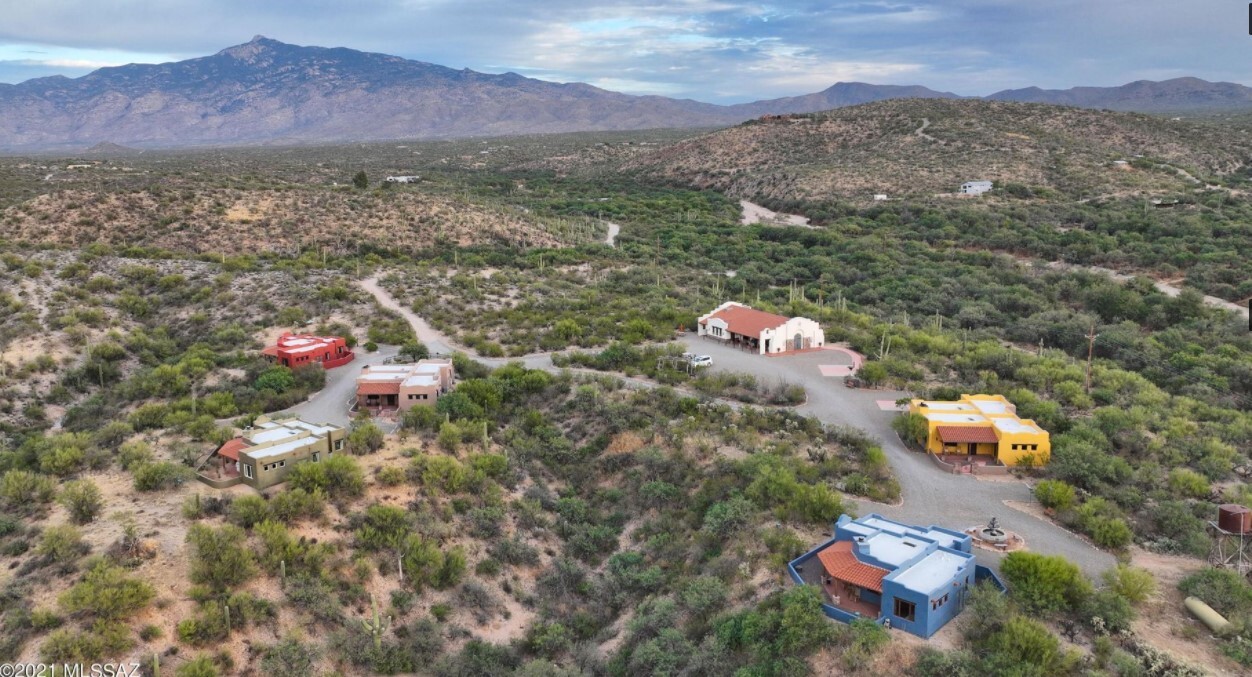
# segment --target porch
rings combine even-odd
[[[816,557],[797,569],[804,583],[817,586],[823,591],[824,602],[840,610],[876,621],[881,614],[880,604],[876,601],[880,598],[878,593],[827,575],[823,567]]]

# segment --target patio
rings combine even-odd
[[[861,588],[827,576],[820,562],[816,557],[803,564],[803,569],[796,569],[806,584],[818,586],[824,591],[824,602],[842,610],[875,620],[880,616],[880,606],[860,599]]]

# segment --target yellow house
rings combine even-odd
[[[1050,435],[1033,421],[1018,418],[1014,405],[1001,395],[963,395],[959,401],[928,401],[917,399],[911,401],[908,411],[922,416],[927,422],[926,448],[929,453],[973,456],[978,455],[990,456],[1006,466],[1020,465],[1028,457],[1037,465],[1046,464],[1050,458]]]

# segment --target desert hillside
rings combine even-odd
[[[1032,191],[1079,197],[1143,190],[1179,190],[1214,182],[1245,165],[1250,144],[1245,133],[1209,125],[1130,114],[1042,105],[970,100],[909,99],[878,102],[813,114],[763,118],[692,139],[626,161],[623,168],[667,180],[726,191],[737,196],[785,199],[919,195],[953,193],[964,181],[983,180],[1023,186]]]

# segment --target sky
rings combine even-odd
[[[1229,0],[1068,0],[822,1],[741,2],[737,0],[48,0],[5,0],[0,23],[0,82],[12,83],[50,75],[79,77],[99,67],[138,63],[158,63],[208,55],[259,35],[294,44],[352,48],[491,73],[514,72],[543,80],[584,82],[616,91],[731,103],[818,92],[840,81],[923,85],[968,96],[1021,87],[1113,86],[1140,79],[1156,80],[1188,75],[1251,85],[1248,3]]]

